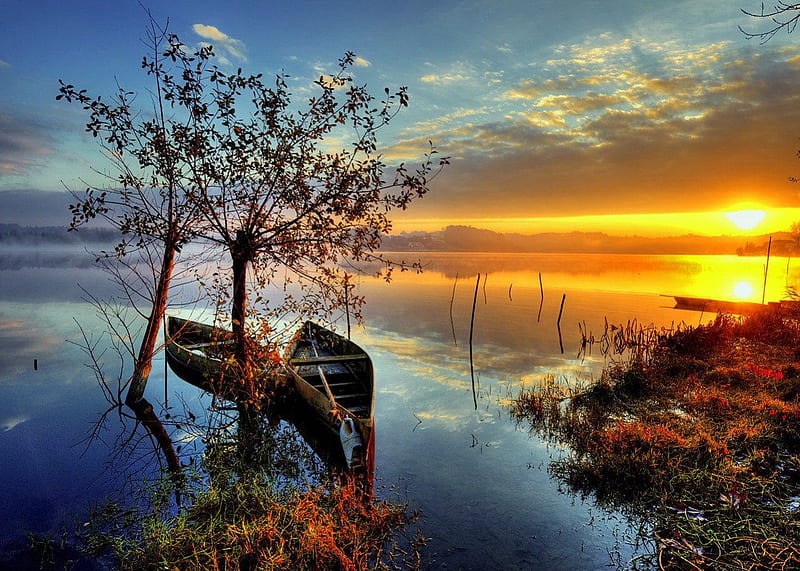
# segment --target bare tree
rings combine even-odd
[[[771,39],[779,32],[784,30],[788,33],[792,33],[795,29],[800,19],[800,4],[796,3],[789,3],[781,1],[776,3],[770,8],[766,8],[762,2],[760,12],[754,12],[743,9],[741,10],[745,15],[768,22],[766,29],[756,32],[749,32],[739,26],[740,31],[748,38],[755,38],[759,39],[761,43],[765,43]]]
[[[191,190],[182,174],[184,168],[170,141],[171,127],[165,112],[166,102],[159,84],[167,29],[158,27],[151,17],[147,44],[152,53],[151,59],[145,58],[143,65],[156,82],[152,92],[153,113],[148,119],[142,120],[133,105],[136,95],[119,87],[111,101],[107,104],[101,96],[93,97],[62,81],[57,99],[80,103],[89,114],[86,130],[99,140],[101,147],[117,171],[106,189],[89,187],[82,193],[73,193],[77,201],[70,206],[73,216],[70,229],[74,230],[98,217],[121,232],[121,239],[113,252],[101,252],[107,267],[114,273],[132,307],[140,309],[147,324],[139,348],[132,356],[134,363],[132,375],[124,383],[127,393],[124,400],[161,446],[171,471],[181,471],[177,455],[153,411],[153,406],[142,396],[151,371],[159,333],[166,309],[178,252],[194,237],[200,212],[191,198]],[[140,273],[141,262],[145,262],[149,273]],[[110,329],[119,326],[108,319]]]
[[[428,193],[430,181],[449,161],[437,158],[432,144],[424,150],[417,168],[385,164],[378,148],[378,133],[409,103],[407,89],[385,90],[379,100],[350,75],[356,56],[347,52],[332,75],[319,77],[312,85],[316,95],[297,102],[288,89],[288,75],[281,73],[268,85],[260,74],[224,73],[215,63],[212,46],[191,50],[176,37],[151,23],[149,46],[152,52],[141,64],[155,84],[151,89],[152,112],[134,111],[135,93],[119,88],[111,104],[62,82],[58,98],[81,103],[91,116],[86,129],[98,138],[120,174],[111,190],[88,189],[73,207],[74,227],[102,215],[126,236],[114,253],[120,261],[133,249],[158,245],[164,255],[157,270],[152,306],[125,402],[135,410],[140,407],[168,297],[176,256],[186,244],[199,241],[220,247],[228,256],[232,290],[229,302],[216,305],[228,309],[236,343],[233,373],[241,415],[252,419],[252,411],[272,399],[261,382],[275,362],[258,358],[257,349],[273,345],[270,338],[280,316],[290,315],[323,316],[344,304],[358,306],[364,299],[352,293],[351,273],[363,262],[380,262],[379,274],[389,279],[393,267],[410,267],[387,259],[379,251],[382,237],[392,229],[390,214]],[[260,301],[262,319],[253,326],[252,301]],[[248,284],[259,292],[254,300],[249,295]]]
[[[183,159],[185,177],[193,188],[192,199],[204,215],[204,223],[195,227],[197,236],[227,250],[232,274],[231,321],[237,348],[236,359],[243,372],[254,369],[248,350],[248,270],[254,270],[252,282],[260,288],[297,283],[301,293],[264,300],[270,315],[295,311],[314,315],[342,304],[349,277],[341,262],[381,261],[389,272],[393,264],[378,252],[382,236],[392,230],[389,214],[427,193],[430,178],[446,164],[448,159],[434,160],[435,149],[429,147],[419,166],[411,172],[402,164],[389,169],[378,152],[377,135],[408,103],[407,89],[386,90],[379,102],[362,86],[356,85],[349,73],[355,56],[349,52],[339,62],[337,74],[319,77],[314,83],[318,93],[297,105],[287,87],[287,75],[279,74],[272,85],[265,84],[261,75],[227,74],[213,64],[213,51],[207,46],[191,53],[177,36],[170,36],[165,56],[176,64],[178,70],[154,69],[164,98],[183,121],[172,120],[171,148]],[[334,147],[328,140],[349,137],[351,143]],[[243,384],[242,399],[252,396],[254,387]]]

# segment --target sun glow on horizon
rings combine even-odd
[[[766,217],[766,212],[763,210],[752,209],[748,210],[743,210],[728,212],[724,215],[738,228],[744,230],[752,230],[762,222]]]
[[[800,208],[742,208],[738,210],[726,211],[657,213],[639,214],[602,214],[541,217],[453,218],[415,218],[400,216],[395,221],[395,233],[421,231],[426,232],[439,231],[450,225],[460,225],[506,233],[532,234],[549,232],[562,233],[575,232],[600,232],[616,236],[642,236],[646,237],[694,235],[752,235],[788,231],[794,222],[800,219]]]

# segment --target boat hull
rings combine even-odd
[[[165,351],[167,362],[170,367],[181,379],[210,393],[216,393],[214,382],[219,379],[222,359],[210,353],[216,346],[229,343],[231,338],[231,334],[223,329],[169,315],[167,319],[167,334],[168,340]]]
[[[682,296],[672,296],[675,301],[674,309],[679,309],[705,312],[710,313],[720,313],[738,315],[750,315],[768,308],[791,309],[796,309],[800,307],[796,301],[790,301],[784,300],[777,302],[771,302],[764,304],[753,302],[720,300]]]
[[[299,398],[309,407],[334,435],[338,436],[344,420],[348,418],[352,420],[361,441],[361,458],[349,459],[351,467],[359,463],[371,464],[373,455],[370,451],[374,449],[374,370],[369,356],[356,344],[312,322],[306,322],[297,332],[287,348],[285,362]]]

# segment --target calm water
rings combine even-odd
[[[602,569],[615,559],[624,564],[634,556],[625,519],[563,492],[547,472],[547,465],[559,452],[508,419],[507,402],[524,386],[535,384],[549,373],[584,379],[599,376],[604,360],[597,352],[579,359],[579,324],[599,335],[605,321],[620,323],[633,319],[662,326],[701,320],[700,314],[672,309],[671,294],[732,299],[743,295],[761,301],[764,259],[710,256],[424,254],[425,274],[399,273],[391,284],[363,277],[360,285],[368,300],[363,327],[354,328],[353,338],[371,354],[376,368],[377,494],[407,502],[422,513],[423,532],[430,538],[428,554],[431,569]],[[84,444],[90,427],[107,405],[78,345],[82,336],[75,319],[81,322],[87,335],[101,343],[99,323],[77,284],[102,297],[110,291],[104,275],[91,267],[81,251],[5,252],[0,255],[0,441],[1,511],[0,544],[7,555],[23,531],[48,531],[80,515],[90,503],[119,488],[125,472],[108,468],[119,432],[115,416],[111,415],[102,443]],[[799,276],[791,262],[779,257],[771,262],[766,299],[780,299]],[[477,272],[488,274],[478,293],[474,337],[475,370],[478,381],[478,409],[474,409],[468,355],[468,335]],[[198,394],[169,373],[167,390],[172,403],[182,397],[199,408]],[[164,401],[164,367],[157,361],[148,398]],[[126,467],[138,476],[151,469],[143,458]],[[556,325],[563,294],[565,299],[561,321],[563,354]],[[544,289],[543,303],[539,287],[540,272]]]

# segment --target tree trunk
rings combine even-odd
[[[246,328],[247,292],[246,276],[248,263],[250,259],[249,241],[245,232],[240,230],[237,234],[236,239],[231,248],[233,283],[233,291],[231,315],[232,321],[232,327],[235,343],[235,357],[239,371],[243,375],[250,372],[250,353],[248,349]]]
[[[174,268],[176,251],[172,243],[166,243],[152,307],[144,337],[141,343],[125,400],[125,404],[135,413],[137,420],[141,422],[156,441],[166,460],[170,473],[177,476],[182,469],[176,450],[164,426],[155,414],[152,406],[143,396],[152,368],[152,363],[160,329],[164,319],[171,280]]]
[[[160,329],[162,325],[167,303],[169,290],[175,262],[175,248],[170,244],[165,244],[164,252],[151,313],[149,317],[144,337],[141,343],[125,400],[126,405],[130,406],[142,399],[152,368],[152,363]]]
[[[248,465],[255,459],[255,444],[258,440],[257,433],[260,425],[256,399],[255,375],[253,360],[246,329],[247,301],[247,267],[252,255],[248,235],[240,229],[237,233],[235,242],[231,246],[233,289],[231,316],[235,346],[234,353],[236,365],[233,381],[237,384],[233,387],[236,398],[237,410],[239,418],[237,434],[238,451],[244,467]]]

